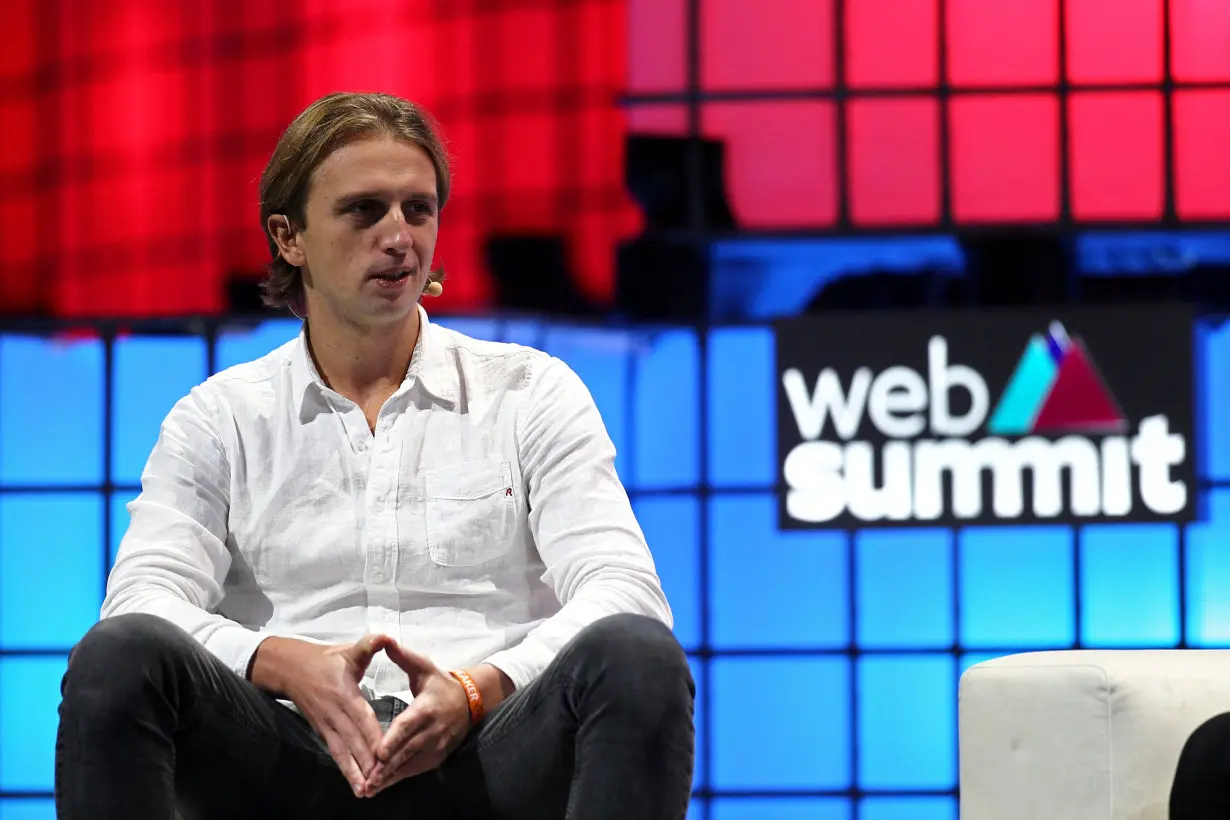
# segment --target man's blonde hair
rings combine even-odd
[[[449,196],[451,178],[447,154],[434,118],[423,107],[404,99],[383,93],[333,93],[318,99],[297,116],[282,135],[261,177],[260,184],[260,216],[272,257],[262,288],[262,300],[268,306],[279,309],[287,308],[304,316],[304,292],[301,272],[282,257],[267,225],[272,214],[284,214],[296,230],[306,227],[306,204],[314,171],[334,151],[357,140],[386,135],[417,145],[428,154],[436,174],[438,208],[443,208]],[[438,269],[429,273],[429,282],[443,281],[445,271]]]

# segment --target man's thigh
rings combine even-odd
[[[325,746],[305,719],[230,670],[202,647],[194,662],[201,664],[202,685],[197,688],[198,701],[186,713],[176,740],[176,790],[178,811],[185,820],[222,820],[226,818],[293,818],[297,820],[335,817],[346,803],[356,800]]]

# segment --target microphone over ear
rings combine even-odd
[[[441,295],[443,291],[443,287],[442,284],[436,281],[430,281],[424,288],[423,293],[428,296],[437,297]]]

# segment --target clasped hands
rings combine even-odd
[[[467,693],[459,682],[428,659],[404,648],[388,635],[369,635],[352,645],[329,646],[304,658],[294,685],[283,689],[327,744],[332,757],[358,797],[371,797],[399,781],[436,768],[464,740],[471,722]],[[363,698],[358,685],[373,658],[381,650],[408,675],[413,701],[392,722],[384,734],[369,703]]]

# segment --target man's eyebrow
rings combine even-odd
[[[383,190],[373,189],[344,194],[337,198],[336,204],[342,206],[366,199],[383,200],[389,192]],[[408,199],[425,200],[434,206],[437,201],[436,193],[425,192],[413,192],[409,195]]]

